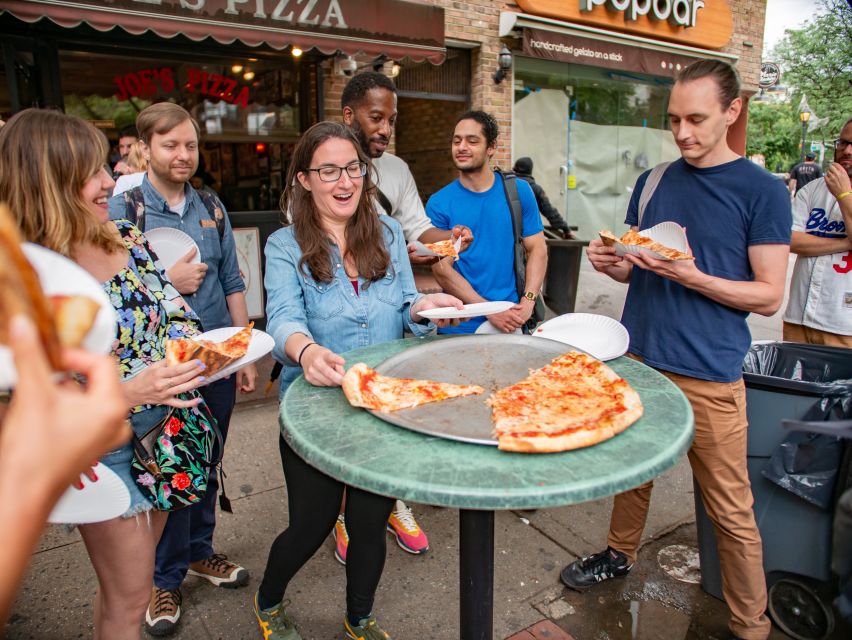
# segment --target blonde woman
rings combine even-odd
[[[131,146],[126,163],[131,171],[118,177],[112,195],[118,195],[126,191],[142,184],[148,165],[148,163],[142,152],[140,142],[136,141]]]
[[[114,183],[104,164],[109,149],[105,137],[88,122],[54,111],[30,109],[16,114],[0,132],[0,200],[9,203],[24,238],[71,258],[102,283],[118,314],[120,327],[112,350],[123,381],[122,387],[132,409],[129,419],[138,436],[162,420],[168,406],[190,408],[195,415],[202,400],[194,389],[203,382],[202,365],[196,361],[174,366],[164,366],[164,341],[197,332],[197,320],[165,276],[140,231],[127,221],[110,222],[107,207],[107,196]],[[158,511],[129,476],[133,449],[127,444],[103,456],[100,461],[121,477],[131,493],[131,506],[125,514],[109,521],[78,526],[100,583],[93,609],[96,640],[139,640],[142,619],[150,598],[156,545],[168,514]]]

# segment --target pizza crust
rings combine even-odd
[[[361,382],[371,369],[365,363],[355,363],[344,375],[341,386],[345,396],[352,406],[370,409],[375,402],[369,402],[362,390],[362,386]]]

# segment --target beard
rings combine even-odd
[[[373,154],[370,148],[370,142],[360,125],[357,119],[353,119],[351,126],[351,130],[355,135],[365,155],[371,158],[378,157]]]

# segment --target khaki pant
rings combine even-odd
[[[731,612],[730,629],[734,634],[746,640],[766,640],[771,626],[765,614],[767,598],[762,558],[762,544],[753,513],[753,502],[746,464],[747,422],[744,384],[742,380],[732,383],[717,383],[661,371],[681,389],[690,401],[695,417],[695,438],[687,455],[708,515],[714,525],[721,568],[723,594]],[[611,520],[608,544],[629,557],[634,562],[646,520],[652,489],[651,482],[616,496]]]
[[[841,335],[820,330],[802,325],[785,322],[783,324],[783,339],[787,341],[829,346],[852,348],[852,336]]]

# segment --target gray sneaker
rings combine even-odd
[[[390,635],[380,628],[375,617],[371,615],[367,618],[361,619],[359,626],[353,626],[349,623],[348,618],[344,617],[344,631],[348,640],[390,640]]]
[[[268,610],[259,609],[257,592],[254,597],[254,610],[263,636],[263,640],[303,640],[297,631],[294,620],[285,613],[285,608],[290,605],[290,600],[285,600],[277,605],[274,609]]]

